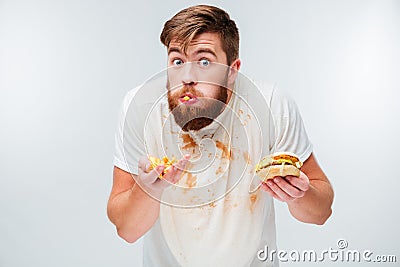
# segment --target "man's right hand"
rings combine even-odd
[[[172,165],[166,174],[160,180],[159,176],[163,171],[165,167],[162,163],[151,170],[150,169],[151,163],[148,157],[144,157],[140,158],[138,165],[139,172],[137,177],[139,184],[143,185],[147,188],[154,193],[162,193],[163,190],[173,184],[176,184],[179,180],[182,174],[185,169],[187,163],[190,158],[190,154],[186,154],[185,156],[176,163]]]
[[[163,190],[169,186],[178,182],[191,155],[186,155],[171,167],[161,180],[158,175],[163,172],[164,166],[160,165],[150,171],[150,162],[148,158],[144,157],[139,160],[138,167],[138,175],[132,174],[125,171],[114,166],[113,181],[113,185],[107,207],[107,212],[110,219],[116,227],[119,236],[130,243],[134,242],[142,236],[153,226],[159,215],[160,204],[160,200]]]

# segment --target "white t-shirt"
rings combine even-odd
[[[177,185],[172,185],[164,191],[161,201],[160,214],[155,224],[144,236],[144,266],[278,266],[278,262],[260,261],[257,257],[257,252],[267,246],[270,251],[276,248],[273,198],[260,189],[256,190],[260,182],[254,171],[255,166],[262,157],[277,151],[287,151],[297,154],[303,162],[309,157],[312,151],[312,146],[308,138],[299,112],[294,102],[275,90],[273,86],[260,83],[256,85],[244,76],[239,75],[235,84],[234,92],[227,106],[214,122],[197,132],[182,132],[169,111],[164,76],[156,77],[150,81],[130,91],[126,96],[122,105],[116,137],[116,150],[113,165],[133,174],[138,174],[137,163],[140,157],[146,155],[161,157],[165,156],[179,158],[188,152],[192,155],[191,162]]]

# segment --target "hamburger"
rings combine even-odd
[[[288,152],[278,152],[273,154],[272,154],[261,159],[261,160],[256,166],[255,172],[260,178],[265,183],[268,179],[272,179],[277,176],[285,177],[286,176],[291,176],[300,177],[300,169],[303,164],[300,160],[298,156],[292,153]]]
[[[160,172],[159,178],[162,179],[165,174],[167,173],[174,163],[178,162],[177,161],[175,158],[169,159],[169,158],[165,156],[162,158],[161,159],[156,157],[150,156],[148,156],[148,158],[151,163],[149,168],[148,171],[150,171],[157,167],[157,166],[162,164],[164,165],[164,169],[161,174]]]

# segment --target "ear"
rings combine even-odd
[[[229,72],[228,75],[228,84],[233,84],[235,81],[237,77],[237,75],[239,71],[241,66],[241,62],[240,59],[235,59],[230,66]]]

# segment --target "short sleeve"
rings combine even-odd
[[[125,97],[120,108],[118,118],[117,127],[115,137],[114,166],[133,174],[138,174],[138,162],[140,157],[145,154],[143,135],[143,116],[141,116],[141,110],[134,100],[134,97],[138,89],[137,87],[129,92]]]
[[[301,115],[297,106],[293,99],[278,90],[274,89],[271,96],[271,100],[270,104],[273,120],[274,129],[271,132],[271,136],[272,140],[270,150],[274,152],[283,151],[292,152],[299,156],[300,160],[304,162],[311,155],[313,147],[311,142],[308,137]]]

